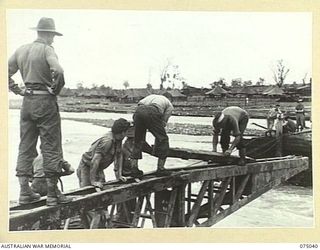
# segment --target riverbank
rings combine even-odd
[[[292,102],[291,103],[285,102],[275,102],[277,101],[267,103],[261,102],[261,105],[257,101],[249,103],[249,104],[245,106],[241,98],[237,104],[219,101],[220,100],[212,100],[197,102],[172,102],[175,108],[173,112],[173,116],[211,117],[215,111],[221,110],[230,105],[237,105],[247,110],[251,118],[265,119],[268,111],[270,108],[270,103],[275,104],[280,104],[281,110],[288,113],[292,119],[295,119],[295,109],[296,103]],[[133,113],[136,107],[137,103],[124,103],[114,102],[101,98],[66,97],[58,97],[59,108],[61,112],[108,112],[128,114]],[[18,99],[9,99],[9,109],[20,109],[22,101],[22,97]],[[310,118],[311,103],[304,102],[306,113],[306,119],[309,120]]]
[[[208,136],[212,135],[212,126],[208,125],[193,124],[177,123],[170,123],[170,121],[167,125],[166,129],[168,134],[180,134],[184,135],[203,136]],[[61,119],[64,120],[70,120],[80,122],[84,122],[99,126],[105,127],[107,128],[111,128],[115,120],[111,119],[103,120],[99,119],[81,118],[65,118],[65,117]],[[261,136],[265,133],[264,132],[263,130],[253,129],[246,129],[245,134],[247,136]]]

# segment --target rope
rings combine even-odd
[[[62,181],[60,177],[59,176],[58,180],[60,184],[61,188],[61,192],[64,192],[63,182]]]

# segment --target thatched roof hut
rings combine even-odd
[[[229,92],[227,91],[220,86],[218,84],[215,88],[205,93],[206,95],[215,96],[224,96]]]

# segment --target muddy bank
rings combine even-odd
[[[61,112],[105,112],[122,113],[126,114],[133,113],[137,105],[136,103],[126,103],[112,102],[108,100],[96,98],[64,97],[59,97],[58,99],[59,107]],[[184,116],[211,117],[215,111],[219,111],[226,107],[226,106],[221,103],[201,102],[198,103],[194,102],[174,102],[174,107],[173,116]],[[247,110],[251,118],[266,118],[270,106],[263,103],[260,105],[254,104],[243,106],[240,99],[238,104],[234,104]],[[282,111],[288,113],[292,119],[295,119],[295,109],[296,103],[280,103]],[[20,109],[22,99],[18,100],[9,100],[9,108],[14,109]],[[309,120],[310,114],[311,103],[304,103],[305,107],[307,111],[306,115],[306,119]]]
[[[208,136],[212,135],[212,126],[208,125],[191,124],[175,123],[169,123],[167,126],[167,132],[170,134],[196,135],[199,136]],[[76,118],[61,118],[64,120],[70,120],[82,122],[90,123],[94,125],[100,126],[108,128],[111,128],[115,120],[111,119],[105,120],[98,119]],[[261,136],[265,133],[261,130],[251,129],[246,129],[245,134],[245,135],[250,136]]]

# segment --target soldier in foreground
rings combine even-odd
[[[92,144],[88,151],[83,154],[77,171],[77,175],[79,180],[80,187],[90,186],[90,185],[94,186],[98,188],[102,188],[105,181],[104,169],[108,168],[114,161],[114,168],[116,179],[121,181],[126,182],[126,178],[122,174],[122,141],[125,137],[130,124],[126,119],[120,118],[114,122],[110,132],[105,135],[94,142]]]
[[[131,155],[132,168],[138,169],[138,159],[142,159],[142,150],[146,135],[147,129],[151,132],[155,138],[155,143],[153,155],[158,156],[157,171],[157,175],[170,175],[170,172],[164,168],[169,148],[169,139],[166,132],[165,128],[173,110],[173,106],[169,99],[164,96],[160,95],[150,95],[139,101],[138,106],[133,116],[133,119],[135,127],[135,138],[133,151]]]
[[[53,41],[55,36],[62,36],[62,34],[56,31],[54,20],[50,18],[42,17],[38,23],[37,27],[31,28],[37,31],[38,38],[32,43],[24,45],[17,49],[10,58],[8,63],[9,89],[16,94],[24,96],[20,116],[20,138],[19,151],[16,170],[16,174],[19,179],[20,189],[19,204],[26,204],[40,199],[40,195],[32,191],[29,185],[29,178],[31,178],[33,173],[33,162],[37,155],[36,145],[39,137],[41,141],[41,152],[43,156],[43,163],[48,192],[47,199],[47,205],[50,206],[70,202],[72,199],[61,194],[57,186],[58,178],[62,171],[64,161],[61,140],[61,121],[56,97],[60,92],[64,85],[64,72],[58,61],[58,58],[52,46]],[[21,89],[14,81],[11,77],[18,71],[20,71],[26,90]],[[71,172],[71,168],[66,170]]]
[[[239,159],[238,165],[244,166],[246,163],[245,159],[246,155],[246,151],[245,146],[243,140],[243,135],[246,128],[249,120],[249,116],[247,112],[239,107],[234,106],[226,108],[220,112],[216,112],[214,116],[213,123],[213,138],[212,142],[213,148],[213,152],[217,152],[218,136],[221,131],[221,137],[220,142],[223,152],[224,156],[230,156],[236,146],[239,150],[240,161]],[[233,142],[229,148],[231,133],[235,137]]]

